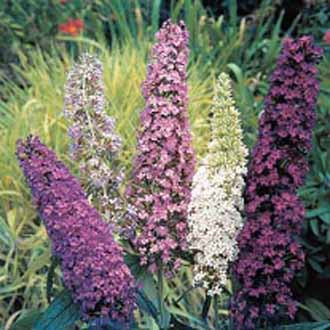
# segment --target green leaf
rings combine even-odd
[[[51,264],[48,270],[47,279],[47,285],[46,290],[48,303],[50,303],[53,289],[53,281],[56,267],[59,265],[59,261],[57,257],[52,256],[51,259]]]
[[[330,244],[330,227],[327,232],[326,239],[326,244]]]
[[[202,319],[206,320],[208,315],[208,314],[211,304],[212,299],[211,296],[207,295],[206,296],[203,306],[202,311]]]
[[[319,216],[321,220],[328,224],[330,224],[330,211],[329,209],[327,213],[324,213]]]
[[[184,309],[180,308],[178,308],[172,305],[168,307],[169,312],[173,315],[175,315],[178,319],[181,317],[185,318],[199,327],[203,329],[207,327],[206,326],[205,320],[200,319],[198,316],[195,316],[188,312],[184,311]]]
[[[227,67],[232,71],[233,71],[233,72],[238,83],[243,83],[244,79],[242,70],[241,69],[237,64],[233,63],[229,63],[228,65],[227,63]]]
[[[157,323],[159,322],[158,317],[158,311],[154,304],[150,301],[146,294],[141,290],[138,290],[137,299],[137,303],[140,309],[145,312],[152,316],[156,322]]]
[[[316,236],[319,236],[320,234],[318,225],[318,221],[317,219],[314,219],[310,220],[310,226],[313,232]]]
[[[161,326],[162,329],[168,329],[170,324],[171,319],[171,315],[168,310],[166,306],[164,306],[162,317],[162,321]]]
[[[326,330],[330,329],[330,323],[328,322],[312,322],[314,323],[307,322],[309,323],[300,323],[287,326],[284,327],[284,330]]]
[[[318,216],[319,216],[325,213],[329,213],[330,212],[330,208],[328,207],[319,207],[319,208],[311,210],[308,210],[306,214],[306,218],[312,218]]]
[[[312,298],[307,298],[306,301],[306,305],[310,310],[309,312],[314,320],[319,321],[330,320],[330,312],[329,308],[324,305],[323,303],[316,299]]]
[[[159,20],[160,12],[161,0],[155,0],[153,1],[152,14],[152,33],[155,34],[159,27]]]
[[[323,270],[319,263],[313,259],[311,258],[309,258],[308,261],[311,266],[316,272],[321,273],[323,272]]]
[[[230,27],[236,31],[237,27],[237,0],[229,0],[231,1],[227,1],[226,6],[227,4],[229,15]]]
[[[137,255],[135,255],[127,253],[124,258],[125,260],[126,265],[130,268],[130,270],[134,276],[139,282],[140,279],[142,282],[147,275],[145,274],[148,274],[146,268],[140,265],[140,257]]]
[[[23,312],[15,322],[12,327],[11,329],[14,330],[24,330],[31,329],[34,327],[33,326],[40,317],[42,313],[42,312],[38,310],[28,310],[30,311]]]
[[[148,298],[152,301],[156,301],[158,298],[157,287],[153,276],[149,273],[147,273],[144,278],[143,281],[143,291]]]
[[[65,289],[57,296],[51,304],[42,315],[38,321],[34,329],[37,330],[47,330],[70,329],[74,324],[80,318],[79,307],[74,303],[68,290]]]

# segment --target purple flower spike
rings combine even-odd
[[[60,259],[64,282],[66,287],[71,290],[74,301],[81,307],[82,314],[85,319],[101,316],[108,317],[121,322],[129,321],[135,306],[135,283],[129,269],[124,263],[122,251],[112,238],[112,232],[97,212],[89,203],[77,179],[73,177],[63,163],[59,161],[54,153],[41,143],[38,137],[28,137],[26,141],[18,141],[17,150],[17,155],[21,167],[31,189],[34,200],[40,215],[43,220],[52,243],[53,254]]]
[[[147,78],[142,87],[143,93],[146,103],[145,109],[141,114],[141,126],[138,136],[137,153],[134,160],[132,179],[126,193],[133,211],[128,218],[126,225],[130,240],[141,257],[141,265],[148,265],[151,272],[157,271],[157,262],[162,262],[167,273],[169,275],[180,266],[180,262],[177,258],[177,253],[186,249],[188,203],[190,202],[192,177],[194,173],[195,158],[191,143],[187,106],[187,79],[188,45],[188,33],[183,22],[176,24],[166,21],[156,36],[157,41],[152,50],[151,63],[148,67]]]
[[[304,215],[304,207],[297,195],[297,188],[303,184],[308,168],[306,156],[311,147],[312,130],[315,122],[315,108],[319,85],[316,78],[317,70],[315,66],[321,57],[323,51],[313,44],[313,38],[302,36],[299,40],[285,39],[275,70],[270,79],[270,89],[265,101],[265,106],[259,122],[259,134],[257,143],[254,149],[248,171],[245,208],[247,221],[238,238],[240,253],[234,271],[240,286],[233,300],[231,308],[235,329],[255,329],[258,325],[261,329],[267,325],[277,325],[285,320],[294,318],[297,307],[290,286],[296,272],[301,269],[304,263],[304,254],[302,248],[295,239],[301,232]]]

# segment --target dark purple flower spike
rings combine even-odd
[[[275,70],[270,79],[270,89],[265,101],[264,110],[260,118],[258,140],[252,154],[252,159],[249,165],[245,198],[247,221],[238,239],[240,254],[233,272],[240,286],[233,300],[231,310],[236,329],[255,329],[257,321],[263,326],[267,324],[278,324],[288,318],[293,319],[297,309],[297,304],[293,297],[290,285],[295,275],[304,265],[304,254],[302,248],[295,238],[301,233],[304,214],[304,207],[297,195],[297,189],[303,184],[308,168],[306,156],[311,148],[312,131],[315,121],[315,108],[319,85],[316,66],[322,55],[321,49],[315,46],[312,38],[304,36],[295,41],[289,38],[285,39]]]

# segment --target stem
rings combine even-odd
[[[84,103],[84,108],[85,112],[88,122],[89,128],[90,128],[93,140],[96,141],[95,133],[94,132],[92,122],[87,108],[86,110],[85,102]],[[83,94],[83,100],[85,101],[86,99],[86,92],[85,94],[86,86],[86,80],[85,75],[84,73],[83,80],[83,86],[82,90]]]
[[[164,309],[163,290],[164,290],[163,286],[163,282],[162,265],[160,261],[158,264],[157,274],[158,290],[158,300],[160,316],[160,321],[161,329],[163,329],[163,324],[164,320],[163,319]]]
[[[103,186],[103,195],[108,201],[109,197],[107,191],[106,186]],[[108,208],[106,208],[105,213],[105,217],[108,221],[110,218],[110,212]]]
[[[211,296],[206,294],[206,298],[203,306],[202,313],[202,319],[205,320],[207,319],[207,317],[211,303],[211,298],[212,300]]]
[[[220,329],[219,326],[219,319],[218,308],[219,310],[218,301],[218,295],[215,295],[214,298],[214,307],[215,323],[215,328],[216,330]]]
[[[174,303],[174,304],[178,304],[184,297],[184,296],[192,290],[195,289],[195,286],[190,286],[187,290],[183,292],[183,293]]]
[[[47,293],[47,300],[50,305],[51,302],[51,298],[53,290],[53,281],[55,273],[55,270],[59,263],[59,261],[56,257],[52,256],[51,258],[51,262],[50,266],[48,270],[47,279],[47,289],[46,287]]]

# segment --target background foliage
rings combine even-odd
[[[140,85],[145,78],[148,53],[160,22],[168,17],[185,20],[191,35],[189,73],[190,116],[195,150],[199,158],[204,154],[208,136],[207,114],[211,101],[216,74],[226,70],[234,80],[234,95],[241,114],[246,143],[251,149],[255,140],[258,117],[267,89],[267,77],[274,67],[282,36],[289,35],[313,34],[327,52],[320,66],[321,92],[317,108],[318,121],[314,136],[314,146],[310,159],[311,171],[300,193],[308,210],[305,221],[303,240],[307,256],[305,270],[296,278],[295,289],[301,305],[298,321],[317,321],[330,320],[330,290],[323,289],[330,286],[330,59],[329,45],[323,39],[330,16],[328,1],[305,1],[300,12],[290,15],[290,8],[286,8],[282,2],[262,1],[257,7],[248,2],[224,1],[214,5],[197,0],[161,1],[134,0],[130,1],[35,0],[27,1],[0,1],[0,87],[0,172],[0,325],[9,329],[15,318],[26,311],[47,307],[46,273],[50,263],[50,247],[45,230],[31,203],[31,197],[15,158],[15,141],[31,133],[39,134],[44,142],[58,153],[62,159],[76,173],[75,166],[68,157],[68,141],[62,112],[63,104],[63,88],[67,73],[77,55],[86,50],[98,53],[104,65],[109,114],[116,118],[118,131],[124,139],[124,152],[120,155],[128,174],[135,145],[135,132],[138,122],[138,114],[143,107]],[[179,275],[165,284],[167,302],[171,304],[171,312],[186,323],[198,328],[204,295],[200,290],[189,291],[178,303],[174,304],[191,285],[191,272],[190,267],[184,267]],[[59,32],[59,25],[67,22],[69,18],[82,19],[85,25],[81,34],[75,36]],[[140,280],[146,285],[150,298],[154,294],[153,281],[140,275]],[[155,327],[152,320],[142,319],[141,323],[147,330]],[[57,272],[54,288],[56,292],[62,285]],[[220,315],[228,314],[224,302],[220,307]],[[207,321],[211,323],[215,315],[212,308]]]

